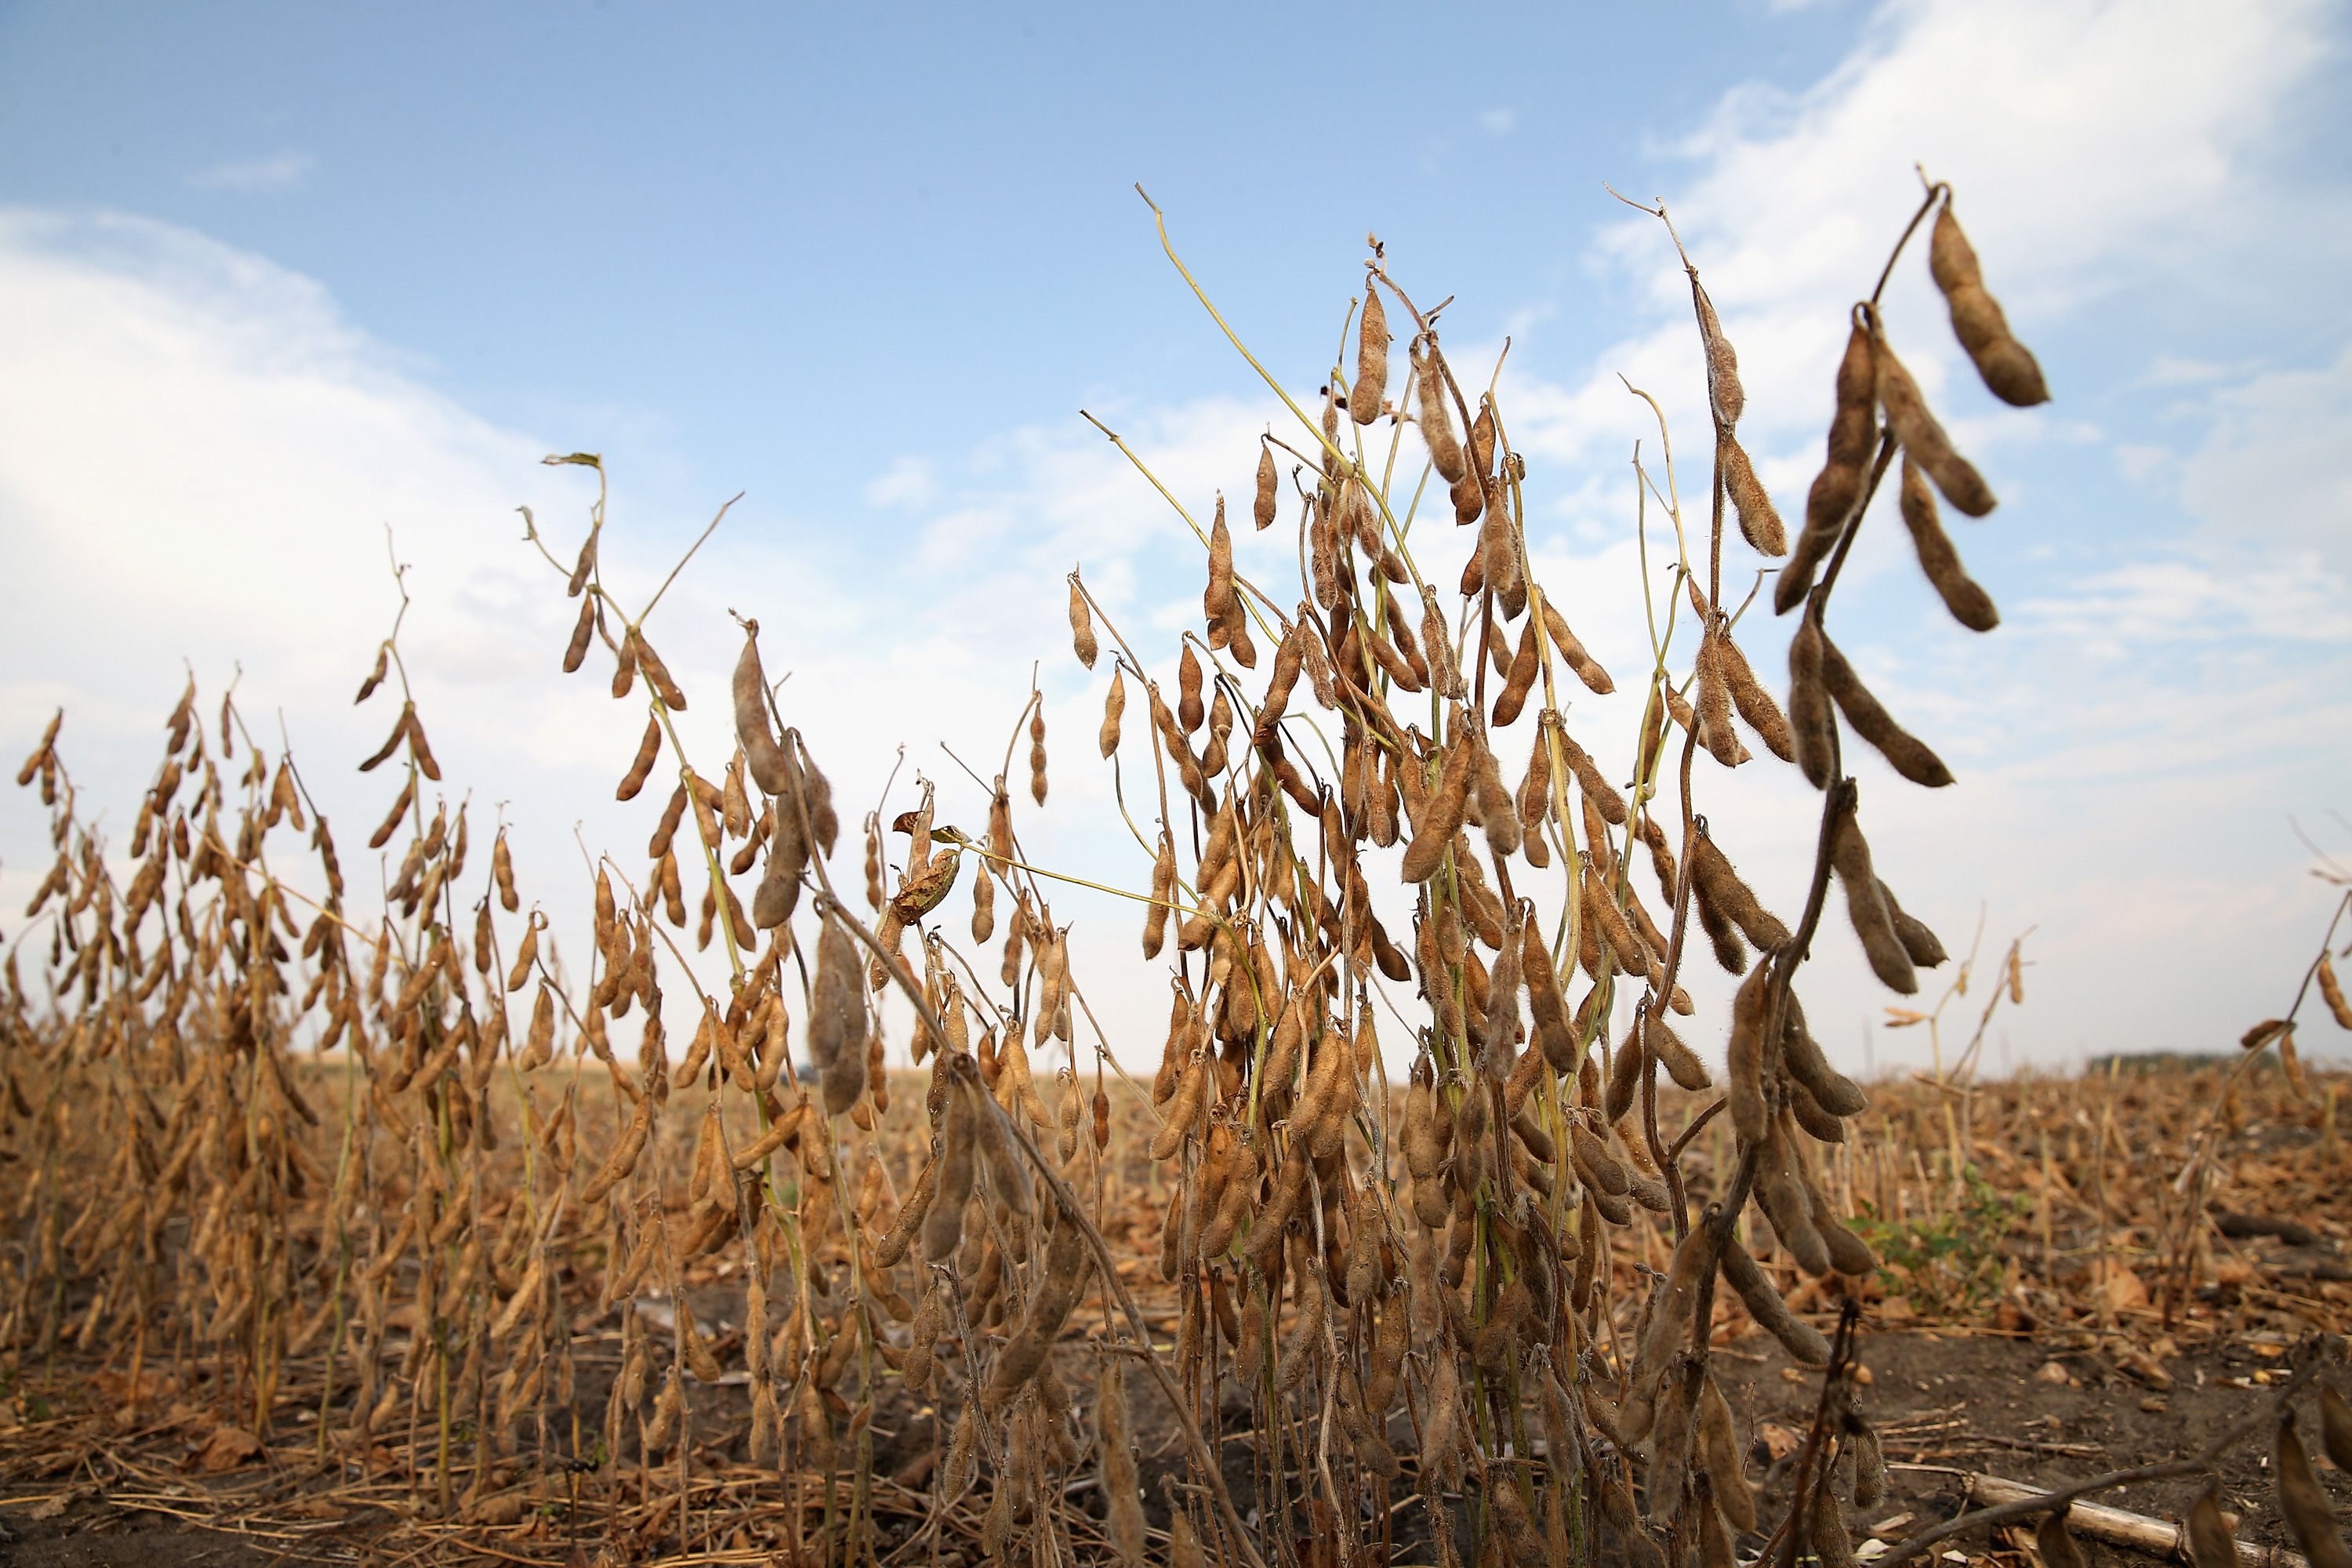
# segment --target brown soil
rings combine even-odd
[[[1894,1541],[1957,1512],[1969,1471],[2050,1488],[2114,1468],[2189,1456],[2223,1426],[2265,1406],[2291,1348],[2280,1338],[2228,1340],[2157,1361],[2080,1330],[2053,1334],[1919,1330],[1870,1333],[1864,1342],[1862,1411],[1880,1430],[1894,1473],[1889,1500],[1855,1522]],[[157,1467],[168,1456],[98,1445],[68,1472],[0,1485],[0,1563],[79,1568],[101,1564],[253,1568],[299,1563],[497,1561],[566,1563],[571,1541],[554,1516],[488,1529],[425,1524],[404,1490],[341,1489],[309,1474],[307,1449],[279,1447],[260,1462],[217,1478]],[[1786,1455],[1810,1426],[1819,1396],[1819,1374],[1793,1366],[1773,1341],[1753,1332],[1717,1350],[1717,1364],[1743,1430],[1754,1434],[1750,1475],[1764,1480],[1769,1520],[1787,1503]],[[2224,1507],[2242,1515],[2242,1538],[2291,1548],[2267,1483],[2267,1442],[2254,1440],[2223,1461]],[[899,1401],[877,1420],[873,1471],[925,1489],[936,1416],[929,1407]],[[1158,1476],[1182,1469],[1173,1426],[1139,1371],[1130,1382],[1146,1488],[1160,1522]],[[2179,1518],[2199,1492],[2199,1481],[2182,1479],[2129,1488],[2100,1500],[2160,1518]],[[730,1404],[707,1419],[700,1456],[714,1468],[727,1468],[744,1429]],[[1428,1562],[1425,1510],[1413,1503],[1395,1512],[1395,1562]],[[1245,1516],[1254,1509],[1253,1455],[1243,1443],[1227,1444],[1225,1471]],[[1952,1543],[1972,1563],[2014,1558],[2009,1542],[1965,1537]],[[1081,1396],[1091,1375],[1092,1354],[1075,1343],[1064,1347],[1066,1377]],[[2319,1462],[2342,1518],[2352,1518],[2352,1481]],[[884,1552],[919,1528],[917,1517],[885,1517]],[[2095,1560],[2132,1555],[2084,1540]],[[963,1548],[950,1542],[940,1561],[961,1562]],[[1399,1448],[1410,1453],[1410,1433],[1399,1426]]]

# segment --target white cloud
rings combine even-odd
[[[240,194],[263,194],[294,189],[304,184],[318,165],[314,153],[289,149],[251,158],[221,162],[185,175],[185,183],[195,189]]]
[[[2201,446],[2187,459],[2181,477],[2182,501],[2252,561],[2285,562],[2306,552],[2314,553],[2342,581],[2352,580],[2352,476],[2344,471],[2343,456],[2352,440],[2352,345],[2346,346],[2328,363],[2315,368],[2267,372],[2215,393],[2210,402],[2211,427]]]
[[[1490,135],[1499,137],[1508,134],[1517,125],[1519,113],[1514,109],[1504,107],[1483,110],[1478,116],[1478,122],[1482,130]]]

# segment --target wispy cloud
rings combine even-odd
[[[187,174],[184,183],[196,189],[242,195],[265,194],[292,190],[305,184],[317,166],[316,155],[300,150],[288,149],[259,156],[225,161]]]

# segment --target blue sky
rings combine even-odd
[[[1930,798],[1865,774],[1883,868],[1943,928],[2037,929],[2036,1000],[2011,1024],[2016,1055],[2059,1064],[2117,1045],[2216,1046],[2289,994],[2325,907],[2290,817],[2340,854],[2352,668],[2352,492],[2341,472],[2352,407],[2346,11],[2332,5],[1822,3],[1646,8],[1043,11],[1013,23],[956,8],[490,7],[0,9],[0,418],[15,434],[0,461],[0,738],[31,738],[58,702],[92,784],[128,811],[188,658],[212,691],[242,659],[247,701],[285,710],[300,755],[363,755],[376,738],[341,708],[389,610],[383,528],[415,565],[413,634],[445,764],[517,809],[520,844],[558,905],[578,868],[570,824],[600,847],[643,832],[608,796],[636,723],[551,672],[564,607],[515,542],[514,505],[576,528],[579,477],[536,467],[545,450],[604,451],[633,569],[650,584],[728,495],[747,494],[671,602],[673,663],[724,670],[730,606],[761,616],[838,776],[877,789],[895,747],[944,781],[939,740],[992,755],[1037,658],[1059,735],[1088,734],[1098,696],[1058,637],[1060,574],[1081,560],[1116,606],[1170,648],[1198,568],[1173,517],[1075,416],[1085,405],[1125,429],[1192,505],[1244,486],[1273,405],[1166,266],[1133,182],[1164,205],[1184,256],[1263,359],[1304,391],[1328,364],[1370,229],[1417,295],[1454,295],[1447,342],[1484,363],[1511,337],[1504,389],[1538,486],[1534,545],[1591,639],[1638,646],[1628,452],[1643,427],[1616,374],[1651,386],[1696,447],[1698,389],[1682,280],[1658,225],[1612,202],[1600,184],[1669,201],[1741,353],[1754,411],[1741,427],[1786,508],[1814,467],[1841,321],[1916,200],[1915,158],[1954,184],[1994,286],[2050,371],[2057,403],[2030,416],[1999,409],[1955,358],[1915,258],[1890,295],[1892,330],[2005,501],[1962,545],[2007,620],[1985,640],[1948,628],[1882,529],[1840,613],[1876,685],[1946,749],[1963,784]],[[1722,785],[1735,847],[1786,885],[1801,874],[1802,793],[1748,768]],[[1131,847],[1091,829],[1109,786],[1075,743],[1059,753],[1049,841],[1069,864],[1132,882]],[[1854,1054],[1877,1002],[1848,953],[1824,952],[1822,977]],[[0,811],[0,891],[38,879],[37,820]],[[1123,912],[1097,918],[1106,971],[1127,944]],[[1591,721],[1626,750],[1632,720],[1600,703]],[[1759,627],[1754,657],[1777,668],[1781,629]]]

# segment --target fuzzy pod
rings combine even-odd
[[[1942,526],[1935,496],[1923,471],[1907,450],[1902,462],[1899,509],[1923,571],[1955,619],[1970,630],[1988,633],[1999,624],[1999,612],[1986,591],[1969,576],[1951,539]]]
[[[814,984],[808,1041],[811,1061],[817,1068],[827,1114],[839,1114],[848,1110],[865,1089],[866,1075],[866,1019],[863,977],[854,942],[838,920],[828,921],[819,940],[818,970]]]
[[[1046,1245],[1043,1274],[1017,1331],[997,1355],[984,1401],[990,1409],[998,1409],[1044,1371],[1055,1340],[1083,1294],[1093,1264],[1079,1223],[1066,1217],[1056,1225]]]
[[[1233,547],[1231,534],[1225,520],[1224,500],[1221,492],[1216,499],[1208,550],[1208,577],[1202,598],[1204,617],[1213,630],[1231,622],[1237,608],[1234,581]]]
[[[1463,447],[1453,428],[1441,360],[1433,336],[1424,334],[1415,340],[1409,352],[1415,380],[1416,417],[1434,469],[1451,486],[1466,479],[1468,469]]]
[[[2032,406],[2047,401],[2050,395],[2037,361],[2011,332],[2000,305],[1983,285],[1979,259],[1953,214],[1951,200],[1948,196],[1931,230],[1929,260],[1931,275],[1946,298],[1955,335],[1974,363],[1989,390],[2013,406]]]
[[[1530,618],[1523,628],[1503,689],[1496,697],[1492,711],[1493,723],[1499,728],[1507,727],[1516,721],[1523,710],[1539,672],[1537,630],[1534,619]]]
[[[773,797],[786,793],[790,778],[785,752],[770,724],[767,687],[757,647],[758,622],[747,621],[745,644],[733,673],[730,694],[735,727],[751,777],[762,793]]]
[[[1747,1249],[1735,1240],[1724,1246],[1720,1259],[1722,1275],[1740,1298],[1751,1319],[1779,1341],[1793,1360],[1808,1366],[1825,1366],[1832,1350],[1825,1337],[1811,1324],[1797,1317]]]
[[[1784,522],[1755,472],[1750,458],[1735,436],[1726,430],[1718,440],[1718,464],[1727,493],[1735,509],[1740,533],[1752,549],[1768,557],[1784,556],[1790,548]]]
[[[2278,1424],[2274,1451],[2274,1481],[2280,1508],[2312,1568],[2352,1568],[2352,1551],[2348,1551],[2336,1529],[2334,1511],[2299,1436],[2291,1409]]]
[[[1915,994],[1919,990],[1916,968],[1895,927],[1873,868],[1868,845],[1849,799],[1832,829],[1832,861],[1845,896],[1850,921],[1879,981],[1899,994]]]
[[[1933,931],[1923,922],[1909,915],[1902,909],[1891,889],[1882,879],[1878,884],[1878,891],[1894,922],[1898,938],[1915,964],[1927,968],[1937,967],[1948,961],[1949,954]]]
[[[1862,681],[1832,641],[1820,637],[1822,681],[1856,732],[1880,751],[1893,767],[1906,779],[1924,787],[1941,787],[1954,783],[1953,775],[1933,751],[1898,725]]]
[[[1801,769],[1816,789],[1826,789],[1837,771],[1838,758],[1834,715],[1823,672],[1826,640],[1811,613],[1803,616],[1790,646],[1790,691],[1788,712]]]
[[[1983,517],[1993,510],[1997,500],[1979,473],[1954,448],[1948,435],[1928,408],[1915,382],[1881,336],[1877,335],[1873,344],[1877,399],[1885,411],[1888,426],[1907,457],[1916,459],[1948,501],[1969,517]]]
[[[1166,1110],[1166,1119],[1149,1148],[1153,1161],[1166,1161],[1178,1152],[1198,1118],[1203,1103],[1210,1069],[1205,1055],[1195,1055],[1186,1066]]]
[[[1731,726],[1731,697],[1725,673],[1722,648],[1726,639],[1718,625],[1710,622],[1704,631],[1696,659],[1696,712],[1698,737],[1714,760],[1728,768],[1743,761],[1742,749]]]
[[[1348,405],[1352,421],[1360,426],[1371,425],[1381,414],[1387,377],[1390,335],[1384,309],[1378,289],[1368,279],[1360,322],[1356,375],[1349,389]]]
[[[1761,684],[1727,626],[1720,639],[1718,653],[1723,677],[1737,711],[1776,757],[1787,763],[1795,761],[1794,742],[1787,719],[1769,691]]]
[[[1787,1001],[1781,1042],[1781,1058],[1791,1077],[1803,1086],[1820,1106],[1833,1116],[1847,1118],[1858,1115],[1869,1105],[1866,1093],[1851,1079],[1832,1068],[1806,1025],[1801,1006],[1793,993]]]
[[[583,661],[595,627],[597,600],[593,596],[583,600],[562,657],[562,668],[565,674],[576,672]],[[362,690],[362,701],[372,692],[374,684],[382,679],[380,654],[378,673]]]
[[[1628,816],[1625,800],[1606,779],[1591,755],[1563,729],[1558,732],[1563,754],[1581,793],[1610,826],[1622,826]]]
[[[1709,835],[1696,834],[1689,854],[1689,870],[1696,894],[1734,923],[1759,951],[1771,953],[1790,942],[1790,933],[1781,921],[1763,908],[1749,886],[1739,876]]]
[[[1718,426],[1727,430],[1737,423],[1744,410],[1744,393],[1738,374],[1737,353],[1725,333],[1710,299],[1693,270],[1690,279],[1706,365],[1710,408]]]
[[[1781,1246],[1806,1273],[1819,1278],[1832,1271],[1832,1257],[1826,1241],[1813,1222],[1811,1203],[1785,1136],[1778,1126],[1759,1148],[1759,1160],[1755,1186],[1756,1197]]]
[[[1876,374],[1872,335],[1858,322],[1853,328],[1835,378],[1835,407],[1827,435],[1825,462],[1809,490],[1805,523],[1774,587],[1776,613],[1786,614],[1807,596],[1820,567],[1836,543],[1865,484],[1875,434],[1874,422]]]
[[[1696,1406],[1695,1393],[1677,1356],[1671,1358],[1654,1399],[1654,1414],[1649,1432],[1651,1457],[1645,1481],[1646,1515],[1654,1527],[1666,1528],[1681,1510],[1692,1456]]]
[[[977,1110],[965,1094],[949,1094],[940,1122],[938,1183],[922,1222],[922,1252],[927,1263],[941,1263],[953,1256],[962,1238],[964,1209],[974,1187],[976,1173]]]
[[[1755,1494],[1747,1479],[1730,1406],[1710,1373],[1702,1376],[1696,1414],[1696,1451],[1717,1506],[1736,1531],[1743,1533],[1756,1530],[1758,1520]]]
[[[2345,992],[2328,954],[2324,952],[2318,958],[2315,967],[2315,977],[2324,999],[2339,1027],[2352,1031],[2352,1003],[2348,1003]]]
[[[1573,634],[1558,608],[1547,595],[1542,601],[1541,612],[1546,632],[1560,657],[1589,689],[1597,695],[1610,695],[1615,689],[1612,678],[1588,652]]]
[[[1069,580],[1068,617],[1072,632],[1074,651],[1080,663],[1088,669],[1093,668],[1099,653],[1099,646],[1092,623],[1090,609],[1076,575],[1073,574]]]
[[[1477,751],[1465,725],[1455,729],[1455,737],[1438,784],[1431,794],[1401,863],[1402,880],[1410,883],[1425,882],[1439,870],[1465,815],[1468,795],[1476,773]]]
[[[1172,839],[1163,832],[1154,862],[1150,888],[1151,901],[1147,909],[1142,936],[1143,953],[1147,960],[1155,959],[1162,949],[1175,890],[1176,866]]]
[[[2189,1556],[2194,1568],[2240,1568],[2237,1543],[2218,1500],[2218,1481],[2213,1481],[2201,1491],[2188,1515],[2187,1531]]]
[[[1813,1226],[1822,1237],[1832,1266],[1838,1273],[1854,1278],[1867,1277],[1874,1272],[1878,1264],[1870,1247],[1836,1218],[1824,1194],[1798,1164],[1797,1178],[1807,1198]],[[1797,1164],[1792,1152],[1791,1165]]]
[[[1666,1023],[1660,1009],[1653,1003],[1645,1006],[1646,1022],[1643,1026],[1646,1040],[1678,1087],[1689,1092],[1699,1092],[1712,1087],[1712,1079],[1700,1059]]]
[[[1262,531],[1272,525],[1276,513],[1278,475],[1271,447],[1262,442],[1259,460],[1255,470],[1253,506],[1253,519],[1255,529]]]
[[[1835,1489],[1823,1477],[1815,1483],[1811,1515],[1811,1538],[1822,1568],[1856,1568],[1857,1563],[1845,1509]]]

